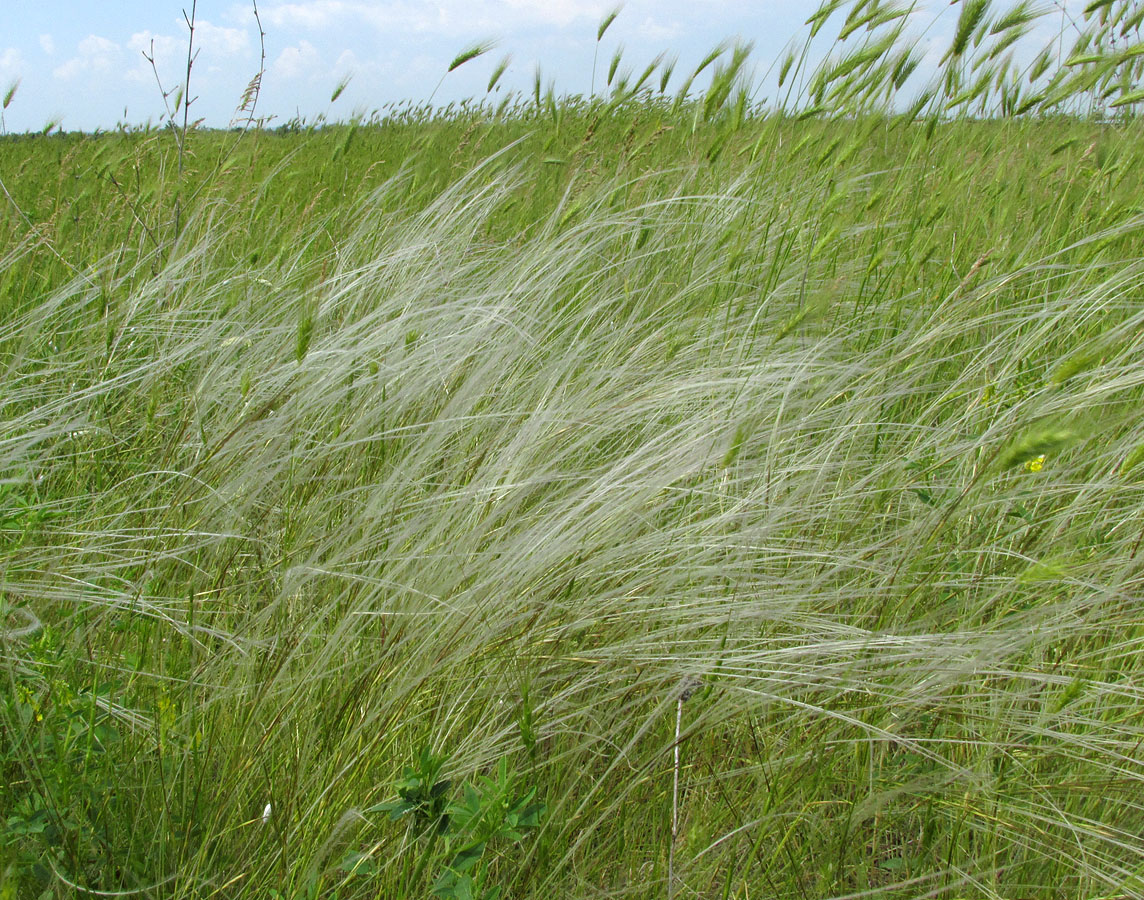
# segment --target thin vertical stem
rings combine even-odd
[[[189,124],[189,107],[192,101],[190,94],[190,80],[194,59],[193,45],[195,24],[197,8],[197,0],[192,0],[192,10],[189,18],[184,10],[184,18],[187,22],[189,30],[187,53],[187,59],[182,101],[183,107],[183,121],[181,135],[179,142],[178,171],[178,183],[176,187],[174,234],[177,242],[181,229],[181,188],[184,169],[185,149]]]
[[[675,733],[672,806],[671,839],[669,847],[668,872],[668,900],[673,900],[675,892],[674,871],[674,859],[675,849],[678,833],[678,803],[680,760],[680,741],[682,714],[684,698],[682,693],[677,702],[677,717]]]
[[[681,755],[680,748],[683,704],[694,695],[701,685],[701,681],[693,676],[685,676],[680,684],[677,705],[677,712],[673,752],[674,756],[671,830],[668,861],[668,900],[673,900],[675,892],[674,863],[675,848],[678,836],[680,759]]]

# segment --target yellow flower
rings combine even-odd
[[[1042,470],[1045,460],[1045,454],[1041,454],[1025,463],[1025,469],[1029,472],[1038,472]]]

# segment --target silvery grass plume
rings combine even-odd
[[[1024,210],[995,203],[991,233],[945,224],[916,198],[960,196],[1005,175],[1008,157],[935,173],[929,155],[961,148],[921,143],[894,167],[874,167],[876,126],[856,125],[854,150],[837,122],[804,138],[823,154],[817,167],[761,152],[736,176],[697,167],[570,181],[556,208],[503,234],[538,177],[506,151],[415,207],[410,174],[360,201],[327,254],[327,224],[259,264],[235,263],[227,244],[246,221],[211,207],[187,223],[182,252],[158,268],[145,256],[102,284],[78,277],[0,325],[5,392],[0,471],[5,481],[3,592],[60,639],[27,632],[3,643],[9,676],[33,670],[47,698],[67,649],[87,684],[112,671],[157,713],[157,726],[120,745],[101,825],[117,822],[113,794],[132,801],[125,857],[154,860],[156,878],[179,878],[172,897],[297,887],[334,871],[348,813],[374,803],[421,746],[449,747],[451,776],[483,771],[518,749],[524,684],[537,747],[527,776],[544,790],[550,812],[536,839],[497,871],[508,896],[552,896],[604,882],[619,896],[680,884],[712,893],[773,880],[835,896],[860,890],[1136,897],[1144,854],[1139,747],[1141,476],[1141,219],[1115,211],[1069,225],[1048,214],[1052,245],[1019,227]],[[420,891],[407,835],[380,833],[368,895]],[[689,717],[687,794],[669,817],[665,779],[682,735],[680,676],[702,671],[712,691]],[[273,784],[273,828],[238,828]],[[658,833],[631,810],[660,809]],[[592,860],[641,859],[621,873]]]
[[[646,803],[672,733],[678,671],[706,670],[720,687],[695,715],[690,803],[711,804],[726,792],[749,807],[754,785],[782,776],[796,808],[824,791],[847,791],[854,825],[877,822],[886,859],[912,847],[911,809],[931,809],[931,828],[977,834],[924,878],[997,878],[1000,858],[1031,860],[1056,847],[1054,877],[1109,888],[1140,852],[1132,795],[1076,789],[1074,783],[1138,785],[1138,725],[1114,712],[1141,699],[1132,681],[1095,675],[1094,664],[1121,666],[1131,653],[1138,490],[1117,468],[1140,441],[1139,402],[1140,263],[1069,267],[1081,244],[924,302],[859,311],[852,296],[861,274],[846,262],[782,253],[786,242],[812,241],[814,225],[789,216],[819,188],[814,176],[781,193],[751,172],[716,194],[691,193],[685,172],[673,192],[615,211],[609,197],[640,182],[596,187],[506,248],[485,242],[482,228],[521,188],[521,175],[493,161],[418,213],[376,216],[400,180],[369,200],[324,283],[291,291],[289,269],[221,289],[211,240],[130,296],[97,363],[81,347],[44,360],[5,445],[54,477],[75,451],[40,422],[103,421],[99,409],[157,393],[151,421],[135,417],[88,438],[105,447],[158,430],[140,469],[108,477],[91,504],[78,504],[52,544],[20,547],[8,577],[22,597],[111,623],[121,615],[143,616],[184,646],[208,727],[255,738],[211,754],[219,798],[208,827],[221,827],[251,778],[288,784],[281,843],[258,844],[256,877],[323,862],[291,859],[287,846],[323,846],[340,802],[377,788],[377,767],[420,740],[451,744],[457,767],[479,769],[512,750],[514,685],[528,672],[546,754],[533,776],[552,790],[548,845],[560,849],[542,881],[554,888],[586,850],[620,841],[628,803]],[[746,828],[765,844],[792,812],[784,805],[689,844],[683,868],[700,866]],[[1036,475],[1003,462],[1058,419],[1074,435]],[[65,291],[20,326],[41,342],[66,327]],[[1087,347],[1096,363],[1060,382],[1050,376],[1062,346]],[[866,782],[827,786],[832,759],[865,773]],[[148,585],[191,581],[193,592],[153,595]],[[731,276],[726,242],[751,250]],[[295,335],[306,316],[312,330],[299,360]],[[1022,360],[1043,360],[1045,378],[1030,380]],[[178,401],[162,390],[172,376],[183,386]]]

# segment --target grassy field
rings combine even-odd
[[[331,898],[401,897],[1034,898],[1144,898],[1144,135],[1129,103],[1098,114],[1083,62],[1045,72],[1046,92],[1064,85],[1067,109],[1015,108],[1008,80],[984,93],[1002,105],[971,117],[948,69],[931,105],[900,115],[856,100],[864,76],[899,52],[894,42],[829,82],[854,89],[818,99],[809,76],[802,105],[764,115],[747,107],[731,57],[705,94],[519,98],[509,109],[408,110],[381,121],[246,132],[189,131],[180,173],[177,129],[0,138],[0,499],[0,897]]]

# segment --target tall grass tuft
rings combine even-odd
[[[179,145],[147,133],[0,143],[0,170],[21,159],[0,275],[0,788],[0,888],[21,896],[150,894],[176,898],[421,896],[461,888],[466,863],[500,896],[1144,897],[1141,550],[1144,539],[1144,278],[1139,121],[1096,105],[1092,115],[981,118],[966,111],[1001,102],[996,87],[955,106],[937,73],[909,115],[888,102],[910,78],[895,6],[850,6],[838,53],[783,65],[794,92],[784,111],[761,116],[746,100],[745,47],[720,46],[693,74],[716,64],[712,95],[632,96],[606,107],[535,91],[493,121],[485,108],[395,110],[384,128],[253,131],[188,212],[175,250],[149,245],[144,204]],[[990,17],[981,12],[955,68],[989,54]],[[527,828],[507,825],[508,800],[536,789]],[[132,171],[156,173],[137,198],[117,189]],[[490,801],[487,787],[511,770],[522,788]],[[476,825],[462,848],[448,816]],[[846,5],[830,3],[812,21],[817,30]],[[1028,89],[1049,92],[1051,65]],[[109,173],[88,184],[72,171]]]

